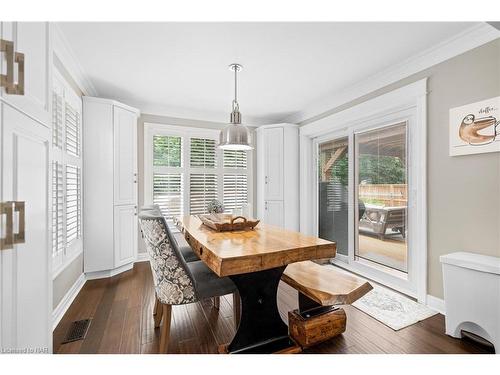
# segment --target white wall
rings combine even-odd
[[[466,251],[500,257],[500,153],[493,153],[454,157],[448,155],[449,129],[449,109],[455,107],[500,95],[500,39],[491,42],[448,60],[327,112],[308,121],[304,121],[299,125],[304,125],[338,112],[426,77],[428,77],[427,118],[427,143],[428,249],[428,294],[439,298],[443,298],[443,288],[441,266],[439,260],[440,255],[458,251]]]

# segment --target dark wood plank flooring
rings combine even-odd
[[[133,269],[112,278],[87,281],[77,297],[53,333],[54,353],[157,353],[159,341],[159,329],[154,329],[152,313],[154,302],[154,292],[149,264],[145,262],[135,264]],[[491,353],[491,349],[479,345],[471,341],[452,338],[444,334],[444,317],[440,314],[396,332],[364,313],[351,306],[345,306],[347,317],[347,328],[345,333],[331,340],[306,351],[306,353],[438,353]],[[229,343],[235,332],[232,314],[232,295],[221,297],[219,310],[213,308],[212,302],[208,300],[192,304],[173,307],[169,353],[217,353],[218,344]],[[92,322],[85,340],[61,344],[72,321],[91,317]],[[288,311],[297,307],[297,292],[282,282],[279,293],[280,312],[286,321]]]

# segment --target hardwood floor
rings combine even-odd
[[[147,262],[135,263],[134,269],[109,279],[93,280],[87,282],[55,330],[53,335],[54,353],[157,353],[159,343],[159,329],[154,329],[153,317],[154,295],[151,273]],[[444,334],[444,317],[440,314],[396,332],[362,312],[351,306],[345,306],[347,317],[347,328],[345,333],[331,340],[306,351],[306,353],[419,353],[427,354],[436,353],[490,353],[489,348],[481,346],[471,341],[452,338]],[[217,353],[218,345],[229,342],[235,333],[232,311],[232,295],[221,297],[219,311],[214,308],[210,300],[187,305],[174,306],[172,312],[171,336],[168,353]],[[93,319],[85,340],[61,344],[72,321],[86,318]],[[287,317],[287,311],[297,307],[297,291],[281,282],[279,293],[279,304],[282,317]]]

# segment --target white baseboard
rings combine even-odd
[[[136,262],[140,262],[149,261],[149,257],[147,252],[142,252],[144,253],[139,253],[137,254],[137,258]]]
[[[444,300],[430,295],[427,295],[427,306],[432,309],[437,311],[442,314],[445,315],[446,311],[445,304]]]
[[[86,279],[85,275],[82,273],[72,286],[64,296],[57,306],[53,311],[52,316],[53,326],[53,330],[55,329],[66,312],[84,285],[85,285]]]
[[[131,269],[133,268],[135,262],[130,262],[132,263],[129,263],[114,269],[101,271],[89,272],[85,273],[85,276],[87,280],[91,280],[105,278],[111,277]]]

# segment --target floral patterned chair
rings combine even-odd
[[[163,319],[159,351],[163,353],[167,352],[170,329],[172,306],[191,303],[207,298],[217,297],[231,293],[237,294],[237,288],[229,278],[224,277],[220,278],[214,273],[201,261],[186,262],[182,256],[176,243],[170,239],[167,222],[158,210],[142,210],[139,215],[139,221],[149,255],[157,301],[155,305],[155,327],[159,327]],[[239,312],[239,298],[235,298],[235,314]]]
[[[167,234],[169,237],[170,241],[176,243],[182,256],[186,262],[197,261],[201,259],[197,256],[189,245],[185,240],[182,233],[173,233],[168,225],[167,227]],[[161,211],[159,205],[147,205],[141,207],[141,212],[146,211],[155,211],[161,214]]]

